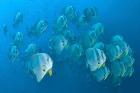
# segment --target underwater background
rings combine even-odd
[[[140,1],[138,0],[0,0],[0,28],[4,24],[8,24],[8,34],[5,36],[1,28],[0,30],[0,93],[140,93],[140,54]],[[120,86],[114,87],[109,87],[105,84],[100,83],[93,80],[86,74],[86,70],[79,67],[71,68],[60,63],[57,63],[52,77],[45,77],[42,82],[38,83],[33,79],[31,75],[24,69],[24,63],[20,63],[12,64],[8,59],[8,55],[9,47],[12,41],[13,35],[18,31],[22,32],[26,35],[26,31],[29,27],[33,23],[40,19],[45,19],[48,21],[49,27],[47,31],[44,35],[39,38],[28,38],[28,36],[25,36],[24,45],[25,46],[30,43],[33,42],[37,43],[41,48],[41,50],[47,52],[46,47],[48,47],[47,42],[45,43],[50,35],[49,35],[52,30],[51,25],[52,27],[54,20],[62,13],[60,12],[66,5],[73,5],[76,9],[81,10],[87,7],[91,7],[95,6],[98,11],[99,21],[103,24],[105,28],[104,37],[104,41],[109,41],[112,36],[118,34],[122,35],[127,43],[129,44],[132,49],[134,53],[134,57],[136,61],[134,64],[135,70],[134,75],[130,78],[124,80]],[[18,11],[22,12],[24,16],[24,20],[21,26],[17,29],[12,28],[13,17]],[[75,69],[77,70],[70,70]]]

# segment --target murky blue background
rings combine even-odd
[[[140,0],[0,0],[0,27],[4,24],[8,24],[8,31],[9,29],[8,35],[5,36],[1,28],[0,31],[0,93],[140,93],[140,55]],[[121,34],[130,45],[134,52],[135,60],[136,58],[135,67],[135,72],[133,77],[129,79],[123,81],[122,86],[114,88],[110,87],[106,87],[106,86],[91,80],[86,74],[86,71],[78,69],[79,73],[71,71],[71,67],[65,67],[61,63],[57,65],[54,71],[54,75],[50,78],[51,77],[46,77],[41,83],[37,83],[29,73],[25,70],[22,62],[20,63],[13,64],[8,61],[7,53],[12,40],[13,35],[18,31],[21,31],[26,34],[27,29],[35,22],[40,19],[46,19],[49,24],[49,29],[47,34],[38,39],[29,39],[26,35],[24,43],[26,47],[31,41],[35,42],[42,46],[43,50],[48,46],[44,44],[43,40],[47,40],[52,29],[51,27],[55,19],[61,14],[60,12],[64,6],[68,6],[66,5],[71,5],[75,6],[78,10],[82,11],[86,7],[90,7],[95,6],[98,11],[99,20],[103,23],[105,27],[105,31],[104,35],[106,36],[106,41],[109,41],[111,37],[116,34]],[[12,29],[13,18],[17,11],[21,11],[24,15],[24,21],[22,25],[17,29]]]

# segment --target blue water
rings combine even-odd
[[[140,93],[140,85],[139,87],[140,81],[140,58],[139,60],[140,54],[140,1],[138,0],[0,0],[0,28],[2,28],[3,23],[8,25],[8,34],[4,35],[3,31],[0,29],[0,93]],[[72,71],[70,67],[64,67],[62,63],[56,65],[55,71],[53,76],[44,78],[42,82],[38,83],[36,81],[24,68],[23,64],[21,63],[14,64],[10,63],[7,56],[9,49],[10,43],[11,45],[13,35],[18,31],[22,31],[25,34],[27,34],[26,31],[33,23],[40,19],[45,19],[49,22],[49,27],[47,33],[38,39],[31,38],[29,39],[26,35],[24,43],[26,47],[30,42],[36,42],[41,48],[42,46],[42,51],[46,51],[47,44],[46,42],[46,46],[43,41],[48,40],[49,34],[52,30],[51,26],[55,20],[61,13],[60,11],[67,5],[71,5],[75,6],[78,10],[82,11],[84,8],[89,7],[95,6],[98,11],[99,20],[104,24],[105,28],[104,34],[106,41],[110,41],[112,35],[121,34],[134,51],[134,56],[136,60],[135,64],[135,71],[134,76],[122,82],[121,86],[117,87],[107,87],[106,84],[102,84],[92,80],[87,76],[86,71],[82,70],[80,73],[80,70]],[[24,15],[24,20],[21,26],[17,29],[13,29],[12,24],[14,15],[20,10]]]

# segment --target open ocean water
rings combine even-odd
[[[140,36],[140,0],[0,0],[0,93],[140,93]],[[110,82],[102,83],[92,79],[87,73],[88,73],[87,69],[83,68],[82,66],[78,67],[68,66],[71,64],[67,64],[67,61],[63,62],[54,62],[53,74],[51,77],[45,76],[42,81],[38,83],[32,75],[26,70],[25,65],[22,59],[19,59],[17,62],[11,63],[8,57],[9,48],[13,40],[14,34],[19,31],[24,34],[24,42],[22,47],[20,50],[20,58],[24,55],[24,51],[28,44],[33,42],[37,44],[40,48],[40,52],[48,52],[48,48],[49,46],[47,41],[51,35],[53,29],[52,28],[54,22],[61,14],[63,8],[70,5],[74,6],[78,11],[82,12],[85,8],[90,7],[96,7],[97,11],[98,19],[104,26],[104,32],[103,39],[104,37],[104,42],[108,43],[113,35],[119,34],[122,35],[127,43],[129,44],[133,51],[135,60],[134,67],[135,71],[132,77],[124,79],[120,86],[108,86]],[[48,26],[47,31],[40,37],[28,37],[27,31],[36,21],[41,19],[47,20]],[[20,11],[23,15],[23,21],[18,28],[13,28],[12,23],[13,25],[13,19],[15,14]],[[8,31],[5,33],[3,30],[3,25],[6,24]],[[59,59],[61,59],[68,54],[62,54]]]

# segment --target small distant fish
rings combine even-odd
[[[3,31],[6,36],[8,31],[8,26],[5,24],[3,27]]]
[[[78,27],[82,27],[87,26],[91,23],[92,23],[93,19],[96,18],[97,14],[96,12],[97,12],[95,8],[85,8],[82,15],[79,16],[78,21]]]
[[[76,58],[80,58],[83,54],[84,51],[82,46],[78,43],[74,43],[76,44],[71,45],[69,49],[71,57],[74,59]]]
[[[85,20],[88,22],[91,22],[94,16],[95,18],[97,16],[96,9],[94,8],[85,8],[83,12],[84,16],[85,16]]]
[[[67,21],[67,20],[66,16],[62,15],[58,17],[54,25],[54,29],[56,33],[61,33],[66,30],[67,26],[68,26]]]
[[[94,46],[97,40],[97,37],[95,31],[88,31],[83,37],[81,42],[83,43],[84,48],[86,48],[86,49]]]
[[[18,47],[18,48],[21,47],[22,43],[23,45],[24,37],[22,32],[17,32],[14,37],[14,43],[12,43]]]
[[[120,62],[116,61],[114,62],[112,62],[111,65],[111,71],[114,77],[124,77],[126,70],[126,68],[124,64]]]
[[[76,20],[77,16],[77,14],[76,9],[72,6],[71,5],[66,7],[65,6],[64,13],[65,17],[66,16],[68,21],[71,21]]]
[[[15,28],[19,26],[23,21],[23,14],[21,12],[17,12],[13,20],[13,27]]]
[[[68,40],[62,35],[57,35],[55,36],[54,36],[49,40],[50,46],[51,51],[55,54],[57,55],[61,54],[61,53],[65,48],[66,50],[66,48],[68,45]]]
[[[96,70],[97,71],[92,72],[94,78],[99,82],[100,82],[107,79],[110,74],[110,72],[109,68],[105,67],[107,66],[102,66],[101,68]]]
[[[32,56],[33,55],[38,52],[38,49],[36,44],[32,43],[30,44],[29,44],[25,50],[25,58],[23,59],[29,60]]]
[[[109,58],[111,62],[114,61],[121,59],[122,57],[123,52],[121,48],[117,45],[111,45],[113,44],[109,45],[108,44],[106,51],[107,49],[107,53]]]
[[[99,39],[99,37],[104,31],[104,27],[102,23],[98,22],[99,23],[94,24],[91,29],[94,31],[95,31],[97,39],[98,37]]]
[[[30,36],[41,36],[46,30],[47,32],[48,24],[46,20],[38,20],[40,21],[36,21],[38,22],[36,23],[29,29],[28,34]]]
[[[9,58],[11,62],[14,62],[18,59],[19,55],[19,51],[17,47],[18,46],[12,45],[14,46],[11,46],[9,53]]]

